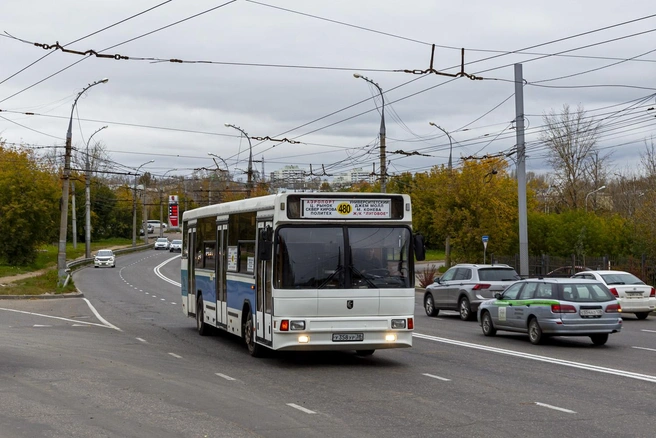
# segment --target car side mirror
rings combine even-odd
[[[498,299],[498,300],[503,298],[503,292],[495,292],[494,295],[495,298]]]

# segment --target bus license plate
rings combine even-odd
[[[364,333],[333,333],[332,336],[332,342],[355,342],[364,340]]]

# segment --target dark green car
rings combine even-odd
[[[494,336],[498,330],[527,333],[532,344],[539,344],[548,336],[589,336],[595,345],[602,345],[607,342],[609,334],[618,332],[622,329],[621,306],[617,300],[603,283],[598,281],[569,278],[537,278],[522,280],[512,284],[494,299],[483,302],[478,309],[477,318],[482,328],[483,334],[487,336]]]

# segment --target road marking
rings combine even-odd
[[[173,257],[168,259],[161,263],[153,269],[154,273],[160,278],[165,281],[178,287],[182,287],[180,283],[168,278],[161,273],[160,270],[162,267],[171,261],[177,258],[181,257],[181,255],[177,255]]]
[[[233,378],[224,374],[220,373],[214,373],[218,376],[230,381],[234,381],[237,380]]]
[[[176,305],[174,304],[178,304],[175,302],[171,302],[171,304]]]
[[[137,337],[136,339],[141,342],[146,343],[147,343],[147,341],[141,338]]]
[[[641,347],[634,346],[631,348],[643,350],[652,351],[656,352],[656,349]]]
[[[52,325],[44,325],[36,324],[32,326],[38,328],[43,328],[52,327]]]
[[[419,333],[413,333],[413,337],[438,342],[495,353],[518,357],[543,362],[565,366],[591,371],[608,374],[656,383],[656,376],[654,376],[616,369],[603,367],[589,364],[559,359],[527,353],[493,347],[432,336]]]
[[[426,373],[423,373],[422,375],[436,379],[444,381],[449,381],[452,379],[449,379],[442,377]]]
[[[75,324],[96,326],[99,327],[115,329],[115,330],[122,331],[122,330],[104,320],[91,305],[86,298],[82,298],[87,302],[98,319],[102,321],[105,324],[101,324],[90,322],[80,321],[67,318],[60,317],[42,314],[13,309],[0,308],[0,310],[36,316],[47,318],[60,320],[70,322]]]
[[[538,402],[535,402],[536,405],[540,406],[559,411],[571,414],[576,414],[577,412],[567,409],[551,405]]]
[[[183,357],[176,354],[169,352],[168,354],[176,358],[180,359]]]
[[[106,326],[110,328],[114,329],[118,331],[122,331],[121,329],[115,326],[104,319],[97,311],[92,305],[88,299],[84,298],[82,299],[87,303],[89,307],[96,317],[98,319]]]
[[[161,298],[161,301],[165,301],[165,298]]]
[[[315,414],[317,413],[313,411],[300,406],[292,403],[287,403],[287,405],[291,407],[299,410],[308,414]]]
[[[656,333],[656,330],[651,330],[643,329],[640,331],[652,333]]]

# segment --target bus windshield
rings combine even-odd
[[[274,264],[274,284],[277,289],[306,289],[391,288],[407,288],[413,286],[413,279],[408,276],[411,232],[408,227],[382,226],[371,227],[343,226],[282,226],[277,233]]]

